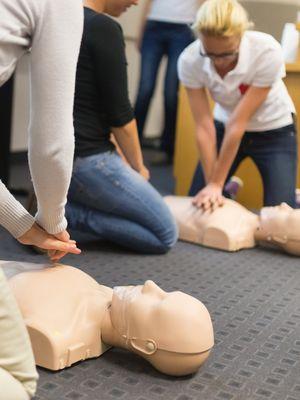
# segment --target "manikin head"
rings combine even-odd
[[[260,215],[260,223],[259,228],[256,234],[256,239],[258,240],[271,242],[282,248],[290,254],[300,255],[300,210],[296,210],[285,203],[282,203],[281,205],[273,207],[266,207],[261,210]]]
[[[251,27],[246,11],[236,0],[206,0],[199,9],[194,27],[196,34],[200,37],[203,47],[201,53],[211,60],[218,72],[226,73],[233,69],[238,62],[240,42],[245,31]]]
[[[84,0],[84,6],[91,8],[98,12],[103,12],[110,15],[114,17],[118,17],[125,12],[133,5],[138,5],[139,1],[140,0]]]
[[[214,343],[213,328],[209,313],[204,305],[198,300],[188,295],[178,291],[167,293],[160,288],[152,281],[146,281],[144,285],[138,286],[117,287],[114,289],[110,313],[112,326],[119,339],[119,345],[140,355],[149,361],[155,368],[164,373],[177,376],[190,374],[196,372],[202,363],[206,360]]]

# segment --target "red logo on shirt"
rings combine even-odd
[[[239,87],[239,88],[241,95],[244,95],[247,91],[249,89],[250,85],[245,84],[241,84]]]

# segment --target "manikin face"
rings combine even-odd
[[[261,225],[262,229],[269,231],[274,235],[282,234],[286,234],[288,227],[287,221],[293,210],[290,206],[285,203],[283,203],[278,206],[270,207],[266,207],[262,209],[260,213]]]
[[[237,63],[239,54],[239,48],[241,40],[241,37],[238,35],[227,37],[217,37],[205,35],[201,34],[201,39],[203,46],[204,53],[203,54],[210,58],[214,65],[217,71],[229,71],[235,67]]]
[[[287,218],[293,210],[293,208],[289,206],[289,205],[285,203],[281,203],[279,206],[269,207],[264,207],[261,211],[261,217],[264,218],[272,219],[275,218]]]
[[[106,0],[105,8],[105,12],[112,16],[117,17],[118,17],[125,12],[133,5],[138,5],[139,1],[140,0]]]
[[[291,207],[285,203],[282,203],[281,205],[273,207],[266,207],[262,209],[260,215],[261,224],[261,229],[267,233],[272,237],[276,237],[281,238],[285,240],[292,239],[296,240],[300,240],[300,210],[296,210]]]
[[[183,353],[199,353],[209,350],[213,345],[213,331],[210,317],[208,312],[204,305],[196,299],[179,291],[167,293],[160,288],[152,281],[147,281],[143,286],[118,287],[114,288],[111,311],[111,316],[113,325],[120,334],[122,336],[136,348],[146,346],[150,354],[157,349]]]

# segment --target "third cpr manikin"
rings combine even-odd
[[[238,203],[229,199],[224,199],[224,206],[217,208],[214,212],[201,210],[192,205],[192,197],[187,197],[167,196],[165,200],[174,216],[179,227],[179,237],[183,240],[222,250],[231,251],[235,251],[246,248],[252,248],[258,243],[268,243],[276,246],[290,254],[300,256],[300,210],[296,210],[284,203],[275,207],[263,207],[259,215],[254,214]]]
[[[214,343],[213,328],[209,313],[204,305],[198,300],[179,291],[173,292],[165,292],[152,281],[146,281],[144,285],[117,287],[113,289],[100,285],[92,278],[81,270],[69,266],[59,265],[49,268],[42,266],[33,269],[31,265],[25,265],[26,272],[20,272],[10,278],[9,282],[20,308],[29,332],[37,365],[53,370],[58,370],[84,359],[99,356],[111,346],[115,346],[127,349],[143,357],[161,372],[176,376],[184,375],[196,372],[209,355]]]

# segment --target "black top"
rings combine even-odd
[[[106,15],[98,13],[88,8],[84,8],[84,28],[82,41],[77,70],[75,99],[74,104],[75,150],[75,156],[83,157],[115,149],[109,140],[112,127],[120,127],[131,121],[134,117],[133,110],[128,97],[127,74],[127,65],[125,53],[125,44],[122,30],[119,24]]]

